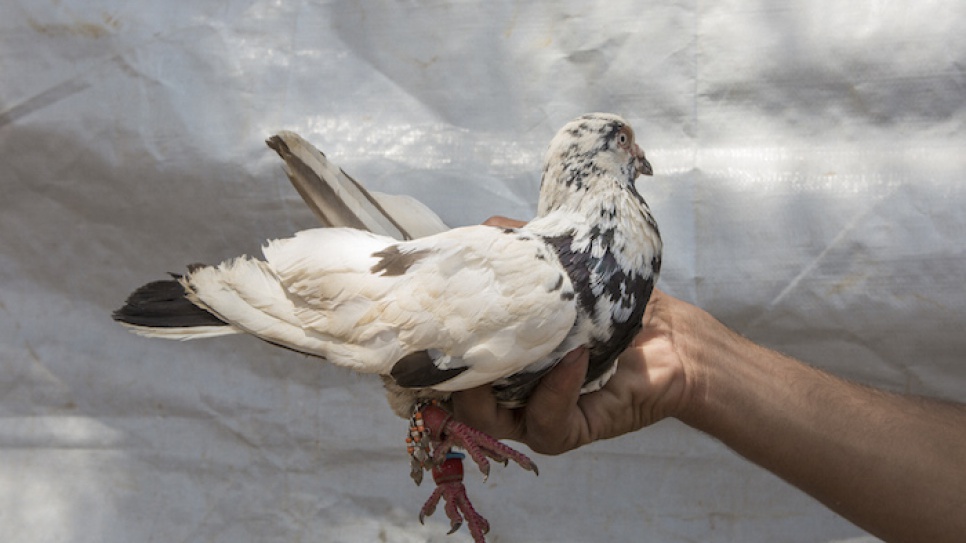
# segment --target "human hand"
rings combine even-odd
[[[511,439],[526,444],[534,451],[545,454],[560,454],[597,440],[610,438],[634,431],[674,414],[682,408],[687,390],[686,363],[675,344],[672,317],[676,310],[688,305],[655,289],[645,313],[643,329],[620,357],[616,373],[603,388],[590,394],[580,395],[589,359],[586,349],[581,348],[568,353],[561,362],[542,379],[525,407],[510,409],[499,406],[489,385],[455,393],[452,398],[455,418],[495,437]],[[522,222],[496,217],[483,224],[505,227],[520,227]]]

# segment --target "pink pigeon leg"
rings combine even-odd
[[[489,530],[489,523],[477,512],[468,498],[462,481],[463,477],[462,454],[458,453],[449,453],[444,461],[432,469],[433,477],[437,487],[423,506],[420,512],[419,519],[422,524],[426,516],[432,515],[441,497],[445,503],[444,510],[450,521],[451,533],[455,532],[465,520],[475,543],[485,543],[485,535]]]
[[[489,473],[489,463],[487,457],[503,463],[512,460],[527,470],[539,474],[538,468],[530,458],[523,454],[500,442],[494,438],[467,425],[453,420],[451,415],[436,405],[427,405],[421,409],[422,417],[427,431],[441,444],[445,444],[445,448],[439,447],[434,453],[434,458],[438,461],[442,460],[442,456],[453,446],[463,447],[478,466],[485,479]]]

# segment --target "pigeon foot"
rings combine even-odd
[[[465,424],[455,421],[450,414],[435,404],[429,404],[417,409],[414,419],[417,427],[422,429],[421,447],[425,457],[432,464],[423,466],[428,469],[443,462],[447,453],[455,446],[464,449],[477,465],[483,475],[484,482],[488,477],[490,468],[490,459],[507,465],[510,459],[525,469],[539,475],[539,471],[536,465],[530,458],[490,436]],[[427,435],[431,443],[425,443]]]
[[[490,459],[507,465],[511,460],[527,470],[539,474],[536,464],[525,455],[505,445],[489,435],[454,420],[450,414],[433,402],[416,407],[410,425],[410,435],[406,439],[412,462],[411,476],[418,486],[421,482],[425,471],[431,471],[437,487],[420,510],[419,518],[421,522],[434,512],[441,498],[445,501],[444,509],[450,521],[452,533],[456,531],[465,519],[475,543],[485,543],[484,535],[489,531],[488,521],[477,512],[468,498],[463,483],[463,454],[452,450],[455,446],[464,449],[477,465],[486,481],[489,474]]]
[[[489,525],[486,519],[476,511],[466,494],[466,490],[462,482],[463,477],[462,454],[450,452],[442,463],[432,469],[433,477],[437,487],[422,507],[419,514],[419,519],[422,524],[425,517],[432,515],[441,498],[445,501],[444,510],[450,521],[450,535],[459,529],[465,520],[475,543],[485,543],[485,535],[489,530]]]

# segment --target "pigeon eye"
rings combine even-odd
[[[621,145],[626,145],[628,140],[627,134],[623,132],[621,132],[618,137],[618,143]]]

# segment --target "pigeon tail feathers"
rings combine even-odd
[[[129,296],[124,305],[112,314],[112,318],[139,335],[183,340],[235,334],[240,332],[216,316],[192,303],[186,296],[186,291],[180,282],[181,276],[173,274],[174,279],[151,282],[139,288]]]

